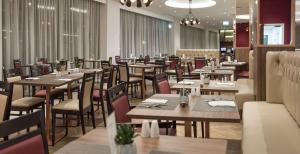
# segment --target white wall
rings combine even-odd
[[[0,74],[0,80],[2,80],[2,76],[4,76],[2,74],[3,60],[2,44],[2,0],[0,0],[0,69],[1,67]]]

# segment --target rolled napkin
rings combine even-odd
[[[218,82],[217,81],[216,86],[234,86],[236,84],[232,82]]]
[[[142,137],[146,138],[150,137],[150,128],[149,121],[147,120],[143,120],[142,124],[142,128],[141,135]]]
[[[28,77],[30,78],[26,78],[26,80],[37,80],[41,78],[36,77]]]
[[[142,102],[145,104],[166,104],[168,101],[169,100],[161,99],[147,99]]]
[[[185,85],[193,85],[195,83],[191,81],[181,81],[179,82],[178,83],[178,84]]]
[[[159,132],[160,134],[159,129],[158,121],[157,120],[153,120],[151,123],[151,129],[150,134],[151,138],[159,138]]]
[[[234,101],[211,101],[207,103],[209,104],[209,105],[213,107],[219,106],[223,106],[234,107],[236,106]]]
[[[64,81],[72,81],[72,79],[59,79],[57,80]]]

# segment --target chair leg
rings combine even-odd
[[[104,127],[106,127],[106,116],[105,111],[104,102],[102,99],[101,101],[102,115],[103,115]]]
[[[81,122],[82,130],[83,136],[85,133],[85,127],[84,118],[84,114],[81,112],[79,116],[80,116]]]
[[[201,125],[202,137],[203,139],[205,137],[204,132],[204,123],[205,122],[201,121]]]
[[[69,135],[68,134],[68,114],[66,114],[65,117],[65,136]]]
[[[27,109],[26,114],[29,114],[30,112],[30,110],[28,110]],[[30,131],[30,127],[26,129],[28,133]]]
[[[96,128],[95,119],[95,113],[94,108],[95,107],[91,106],[91,114],[93,127],[95,129]],[[105,120],[105,117],[104,118]]]
[[[56,113],[54,112],[52,112],[52,146],[56,145],[55,144],[55,135],[56,121]]]
[[[143,86],[142,83],[143,85],[142,81],[140,84],[141,94],[141,98],[143,98],[144,88],[143,90]]]
[[[197,138],[197,122],[195,121],[193,121],[193,128],[194,134],[194,138]]]
[[[153,79],[152,81],[153,93],[154,95],[155,93],[155,83],[154,85],[155,81]]]
[[[100,106],[100,101],[98,99],[97,104],[97,112],[99,110]]]

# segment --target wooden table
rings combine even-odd
[[[101,72],[102,70],[98,69],[100,70],[82,70],[82,73],[67,74],[59,76],[51,74],[47,75],[39,76],[37,80],[28,80],[26,79],[15,82],[13,83],[19,85],[36,86],[40,86],[45,87],[46,91],[46,104],[45,113],[46,115],[45,120],[46,134],[48,141],[51,141],[50,136],[50,130],[52,126],[51,119],[51,96],[53,93],[53,89],[54,87],[58,87],[63,85],[68,84],[68,99],[72,99],[72,88],[71,84],[74,82],[79,80],[83,78],[84,72],[88,72],[93,71]],[[60,80],[63,79],[70,79],[69,81],[65,80]],[[47,142],[50,143],[52,142]]]
[[[139,136],[135,138],[135,142],[137,149],[137,154],[148,154],[152,152],[157,152],[157,154],[160,152],[164,153],[169,152],[167,153],[186,154],[226,154],[227,148],[227,140],[208,139],[190,138],[170,136],[160,136],[160,138],[143,138]],[[85,135],[61,148],[54,154],[78,154],[84,153],[86,154],[103,153],[107,154],[103,151],[108,151],[109,154],[109,145],[108,140],[107,133],[105,129],[102,128],[100,129],[93,130]]]
[[[142,98],[144,99],[145,98],[146,90],[144,82],[145,84],[145,69],[158,68],[165,67],[161,65],[151,64],[130,64],[127,66],[133,68],[137,69],[134,71],[140,71],[138,72],[142,74],[140,74],[141,76],[143,85],[142,83],[142,89],[141,89],[143,94]]]
[[[196,79],[194,80],[185,80],[183,81],[189,82],[193,82],[193,84],[188,85],[180,83],[178,83],[174,84],[171,88],[171,90],[178,90],[184,88],[189,89],[196,88],[200,87],[201,92],[205,92],[203,93],[207,94],[216,92],[220,94],[219,95],[224,92],[229,93],[237,93],[239,91],[237,86],[236,82],[232,82],[234,83],[234,86],[220,86],[216,85],[217,81],[211,80],[209,84],[204,84],[202,80],[198,80]]]
[[[197,103],[205,103],[204,101],[206,100],[219,99],[234,100],[234,98],[230,96],[203,95],[199,96],[194,96],[189,98],[189,105],[183,109],[180,105],[177,105],[175,109],[171,110],[165,110],[149,108],[141,108],[137,107],[133,109],[127,113],[128,117],[135,119],[147,119],[166,120],[185,121],[185,137],[191,137],[191,121],[201,121],[205,122],[205,138],[210,138],[209,127],[209,122],[235,122],[240,123],[240,116],[237,107],[233,108],[233,112],[229,112],[223,111],[225,112],[207,111],[195,111],[194,108]],[[179,95],[175,94],[156,94],[150,98],[158,98],[162,99],[173,100],[176,96],[175,100],[180,101]]]

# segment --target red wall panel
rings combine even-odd
[[[284,23],[285,33],[284,37],[285,39],[285,44],[290,44],[291,38],[291,0],[260,0],[260,22],[261,24],[280,23]]]
[[[236,47],[249,47],[249,24],[248,22],[246,23],[236,23]]]

